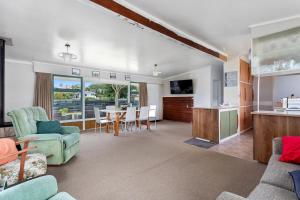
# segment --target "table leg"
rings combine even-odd
[[[109,133],[109,123],[106,123],[105,128],[105,132],[108,133]],[[110,119],[110,113],[107,113],[106,116],[107,119]]]
[[[150,130],[150,122],[151,121],[147,120],[147,130]]]
[[[115,132],[114,136],[118,136],[119,134],[119,119],[120,121],[119,116],[120,118],[119,113],[116,113],[115,116],[116,119],[114,120],[116,120],[114,126],[115,124],[114,130],[115,128]]]

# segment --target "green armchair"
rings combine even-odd
[[[47,157],[47,163],[51,165],[60,165],[65,163],[69,160],[76,154],[79,152],[80,131],[78,127],[67,126],[63,126],[63,134],[56,133],[46,134],[37,134],[36,121],[47,121],[49,120],[46,113],[44,109],[40,107],[30,107],[26,108],[23,108],[6,113],[11,118],[15,131],[18,140],[23,140],[29,138],[35,137],[37,139],[30,144],[35,145],[40,153],[44,153]]]
[[[47,175],[48,176],[44,176],[37,178],[33,179],[17,185],[4,190],[0,192],[0,199],[3,200],[75,200],[72,196],[65,192],[59,192],[58,194],[58,188],[56,180],[53,176]]]

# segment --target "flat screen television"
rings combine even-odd
[[[190,78],[189,80],[180,80],[170,81],[170,86],[171,94],[193,94],[193,82]]]

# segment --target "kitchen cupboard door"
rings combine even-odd
[[[253,127],[253,117],[251,113],[253,110],[253,106],[249,106],[247,107],[246,108],[246,129],[248,129]]]
[[[246,106],[247,104],[247,89],[248,91],[247,87],[247,84],[243,83],[240,83],[240,106]]]
[[[229,112],[221,112],[220,115],[220,139],[223,139],[229,136],[230,136],[230,117]]]
[[[229,124],[229,129],[230,135],[233,135],[237,133],[238,125],[238,115],[237,110],[232,110],[234,111],[229,111],[229,119],[230,117]]]
[[[246,85],[246,106],[252,106],[253,100],[253,90],[252,85]]]
[[[244,83],[240,83],[240,106],[248,106],[252,105],[253,99],[253,90],[252,85]]]
[[[246,121],[247,121],[246,118],[246,107],[240,107],[240,116],[239,114],[240,118],[239,120],[240,122],[240,131],[246,130],[247,129],[246,126],[247,128]]]
[[[251,73],[249,73],[250,71],[250,67],[248,63],[241,59],[240,60],[240,81],[245,83],[249,83],[250,81]]]

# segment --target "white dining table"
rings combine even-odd
[[[113,113],[115,115],[114,130],[114,136],[118,136],[120,131],[120,119],[123,118],[126,113],[126,110],[121,110],[117,109],[115,110],[105,109],[103,109],[98,111],[101,113],[101,112],[106,113],[106,118],[107,116],[108,120]],[[108,132],[108,123],[106,126],[106,132]],[[137,114],[139,111],[140,110],[136,110]]]

